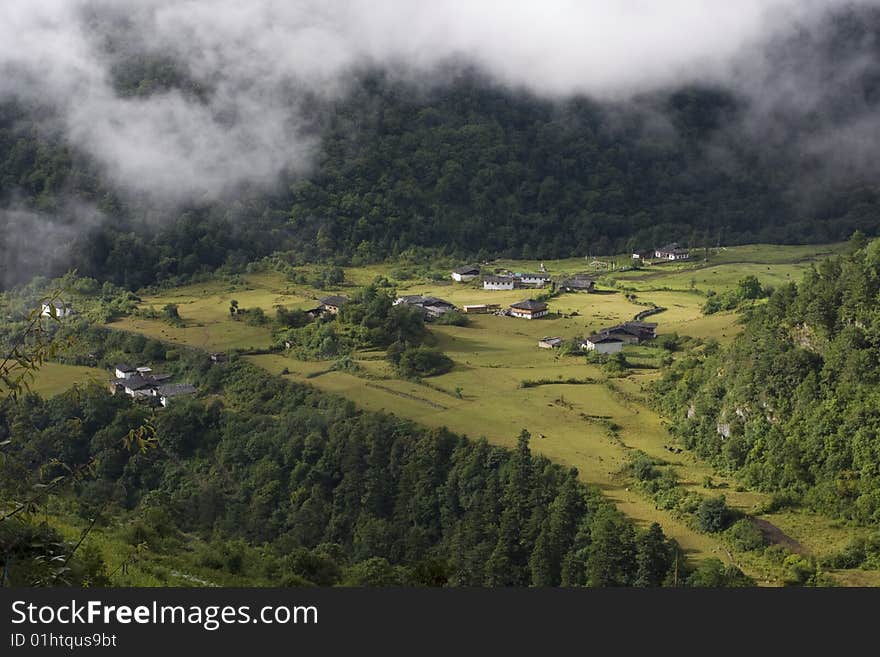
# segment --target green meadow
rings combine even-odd
[[[469,327],[431,325],[432,341],[454,361],[454,368],[445,374],[420,381],[398,379],[379,350],[355,353],[356,373],[333,371],[329,361],[300,361],[283,352],[246,357],[274,374],[345,396],[365,409],[385,411],[433,427],[443,426],[473,438],[484,436],[493,443],[512,448],[521,429],[531,432],[533,448],[559,463],[577,468],[583,480],[599,487],[624,512],[641,524],[656,521],[694,557],[715,556],[735,563],[767,585],[781,584],[782,568],[753,553],[734,554],[720,536],[698,532],[684,519],[658,507],[636,488],[626,465],[638,451],[674,468],[684,487],[706,496],[724,494],[730,507],[752,513],[769,498],[764,494],[744,489],[689,453],[674,451],[663,421],[647,404],[646,387],[660,372],[656,369],[661,349],[629,345],[624,352],[634,367],[625,378],[609,378],[599,366],[588,364],[583,356],[561,356],[558,350],[539,349],[536,342],[545,335],[569,338],[587,335],[604,326],[625,321],[654,304],[666,310],[649,318],[658,323],[658,332],[730,341],[740,329],[736,312],[702,315],[706,288],[722,292],[750,273],[767,286],[798,279],[806,268],[838,247],[785,247],[758,245],[714,251],[709,262],[694,261],[649,266],[639,270],[611,270],[609,262],[628,262],[623,256],[600,263],[575,259],[539,262],[497,261],[483,270],[536,271],[542,264],[551,275],[591,270],[600,281],[596,293],[566,293],[549,300],[551,316],[533,321],[490,315],[473,315]],[[345,268],[345,283],[325,291],[293,282],[273,271],[246,275],[236,284],[220,281],[186,286],[143,298],[142,309],[160,309],[167,303],[175,303],[185,326],[176,328],[161,320],[129,317],[113,323],[113,327],[211,351],[264,349],[272,343],[271,329],[231,319],[229,304],[234,298],[241,308],[261,307],[270,317],[276,307],[311,308],[318,298],[334,293],[347,294],[380,276],[390,279],[398,293],[441,296],[458,306],[486,303],[506,305],[540,294],[541,290],[485,291],[475,282],[462,284],[447,280],[393,280],[394,266]],[[808,513],[791,511],[764,516],[786,540],[808,553],[821,554],[853,537],[854,530]],[[841,583],[857,583],[865,578],[838,572]]]
[[[46,362],[33,372],[33,380],[25,380],[29,390],[47,398],[52,397],[68,389],[74,385],[84,385],[91,382],[106,383],[109,373],[103,370],[96,368],[63,364],[52,362]],[[0,394],[3,394],[3,387],[0,383]]]

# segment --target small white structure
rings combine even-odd
[[[513,290],[515,287],[517,282],[515,278],[506,276],[488,276],[483,279],[483,289],[488,290]]]
[[[610,335],[593,335],[584,340],[580,345],[582,350],[593,351],[602,354],[607,354],[620,352],[625,344],[622,339],[611,336]]]
[[[54,316],[58,318],[62,318],[67,317],[73,314],[73,310],[70,304],[56,300],[46,303],[42,303],[41,310],[41,316],[48,317]]]
[[[115,373],[116,379],[125,380],[129,379],[138,373],[138,369],[130,365],[122,363],[124,364],[117,364],[115,367]]]
[[[564,340],[560,337],[542,337],[538,342],[538,347],[548,349],[558,348],[562,346]]]
[[[451,276],[452,279],[458,282],[468,282],[477,277],[480,273],[480,268],[477,266],[465,266],[452,271]]]

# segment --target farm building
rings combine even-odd
[[[661,248],[656,249],[654,254],[656,258],[672,261],[689,259],[689,250],[682,248],[676,243],[672,243]]]
[[[116,379],[127,379],[137,374],[137,368],[125,363],[120,363],[115,366],[115,373]]]
[[[580,348],[589,351],[594,351],[601,354],[607,354],[620,352],[624,344],[623,340],[615,336],[604,334],[597,334],[591,336],[580,342]]]
[[[459,268],[452,271],[451,275],[452,279],[458,282],[468,282],[477,277],[480,273],[480,267],[473,265]]]
[[[41,316],[46,317],[54,316],[60,318],[71,316],[74,312],[70,304],[56,300],[46,303],[42,303],[41,308]]]
[[[395,305],[403,304],[420,309],[426,318],[431,319],[436,318],[455,308],[454,304],[440,298],[430,296],[414,295],[408,295],[397,298],[393,303]]]
[[[158,386],[155,390],[154,395],[158,397],[162,406],[167,408],[172,399],[182,396],[196,393],[197,389],[192,384],[170,384]]]
[[[534,287],[542,287],[549,283],[551,278],[548,274],[519,273],[514,275],[514,278],[518,279],[521,283],[521,284]]]
[[[483,279],[483,289],[488,290],[513,290],[515,287],[517,282],[515,278],[508,276],[488,276]]]
[[[655,250],[645,249],[647,250],[636,250],[632,252],[632,260],[644,260],[651,259],[655,255]]]
[[[613,335],[620,338],[625,342],[629,344],[636,344],[656,338],[656,323],[640,322],[633,321],[610,327],[603,329],[598,333],[602,334]]]
[[[111,389],[114,394],[124,393],[136,399],[145,398],[159,397],[159,391],[168,385],[164,383],[173,377],[169,374],[163,374],[153,373],[150,367],[133,367],[127,364],[117,364],[114,369],[115,378],[111,380],[110,385]],[[182,389],[182,384],[178,384],[178,388]],[[194,391],[196,389],[189,386]]]
[[[500,309],[500,304],[475,304],[471,305],[463,305],[463,312],[469,314],[491,313]]]
[[[538,342],[538,347],[547,349],[551,349],[560,347],[563,343],[563,339],[560,337],[542,337]]]
[[[595,288],[595,280],[591,277],[585,274],[577,274],[572,277],[561,279],[557,284],[557,288],[566,292],[592,292]]]
[[[510,314],[515,317],[526,319],[536,319],[548,315],[548,306],[546,303],[530,299],[510,305]]]
[[[330,295],[332,296],[325,297],[319,300],[323,311],[334,315],[338,313],[341,306],[345,304],[349,299],[343,295]]]

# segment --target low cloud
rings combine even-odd
[[[695,82],[725,84],[753,99],[755,117],[765,119],[822,104],[828,80],[816,76],[807,61],[802,67],[780,66],[766,45],[818,29],[827,11],[847,6],[878,6],[878,1],[838,2],[831,0],[743,0],[733,3],[686,0],[647,1],[549,0],[526,2],[444,0],[424,4],[402,0],[248,0],[143,0],[124,3],[110,0],[6,0],[0,36],[0,100],[15,97],[50,105],[56,110],[60,127],[73,145],[91,155],[118,186],[168,202],[221,199],[239,184],[271,185],[282,172],[307,173],[317,144],[305,105],[344,96],[353,72],[371,67],[386,68],[417,82],[431,81],[438,68],[452,61],[471,63],[500,83],[556,99],[578,94],[624,103],[633,96]],[[120,96],[114,87],[113,67],[130,56],[170,57],[205,93],[174,89],[146,95]],[[854,58],[829,74],[848,76],[861,66]],[[837,148],[833,133],[818,139],[815,148]]]
[[[0,290],[27,282],[36,276],[52,277],[63,273],[68,266],[71,246],[83,230],[100,225],[105,218],[94,208],[80,204],[72,204],[59,211],[49,214],[35,211],[15,205],[0,209]]]

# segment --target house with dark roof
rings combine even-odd
[[[512,290],[515,288],[517,281],[514,277],[508,276],[496,276],[487,276],[483,278],[483,289],[488,290]]]
[[[177,394],[182,394],[191,387],[193,392],[196,389],[188,384],[171,384],[165,383],[173,377],[169,374],[153,373],[150,367],[135,367],[125,364],[117,364],[114,370],[116,377],[110,381],[111,391],[115,394],[126,394],[136,399],[160,397],[160,390],[171,391]]]
[[[420,309],[423,313],[426,319],[434,319],[450,311],[455,309],[454,304],[438,297],[417,295],[406,295],[397,298],[392,305],[406,305]]]
[[[600,336],[612,337],[624,344],[636,344],[656,338],[656,332],[657,324],[648,322],[632,321],[601,329],[595,335]]]
[[[567,292],[592,292],[595,288],[595,281],[590,275],[578,273],[571,277],[560,279],[557,284],[557,289]]]
[[[122,363],[115,365],[115,373],[116,379],[126,379],[137,374],[137,368],[125,363]]]
[[[655,250],[655,257],[661,259],[670,261],[683,260],[689,259],[689,250],[682,248],[676,243],[672,243]]]
[[[641,250],[634,250],[632,253],[632,260],[645,260],[653,258],[655,253],[655,249],[643,249]]]
[[[452,279],[458,282],[468,282],[477,277],[480,273],[480,268],[474,264],[469,266],[461,267],[453,270],[451,274]]]
[[[562,346],[564,340],[560,337],[542,337],[538,342],[538,347],[548,349],[558,348]]]
[[[348,302],[348,297],[341,295],[330,295],[319,300],[321,309],[325,312],[336,315],[344,304]]]
[[[159,398],[160,402],[163,407],[168,407],[172,399],[182,396],[194,394],[197,392],[197,388],[190,384],[169,384],[158,386],[155,391],[155,395]]]
[[[529,299],[516,303],[510,305],[510,314],[514,317],[526,319],[536,319],[548,315],[548,305],[543,302]]]

